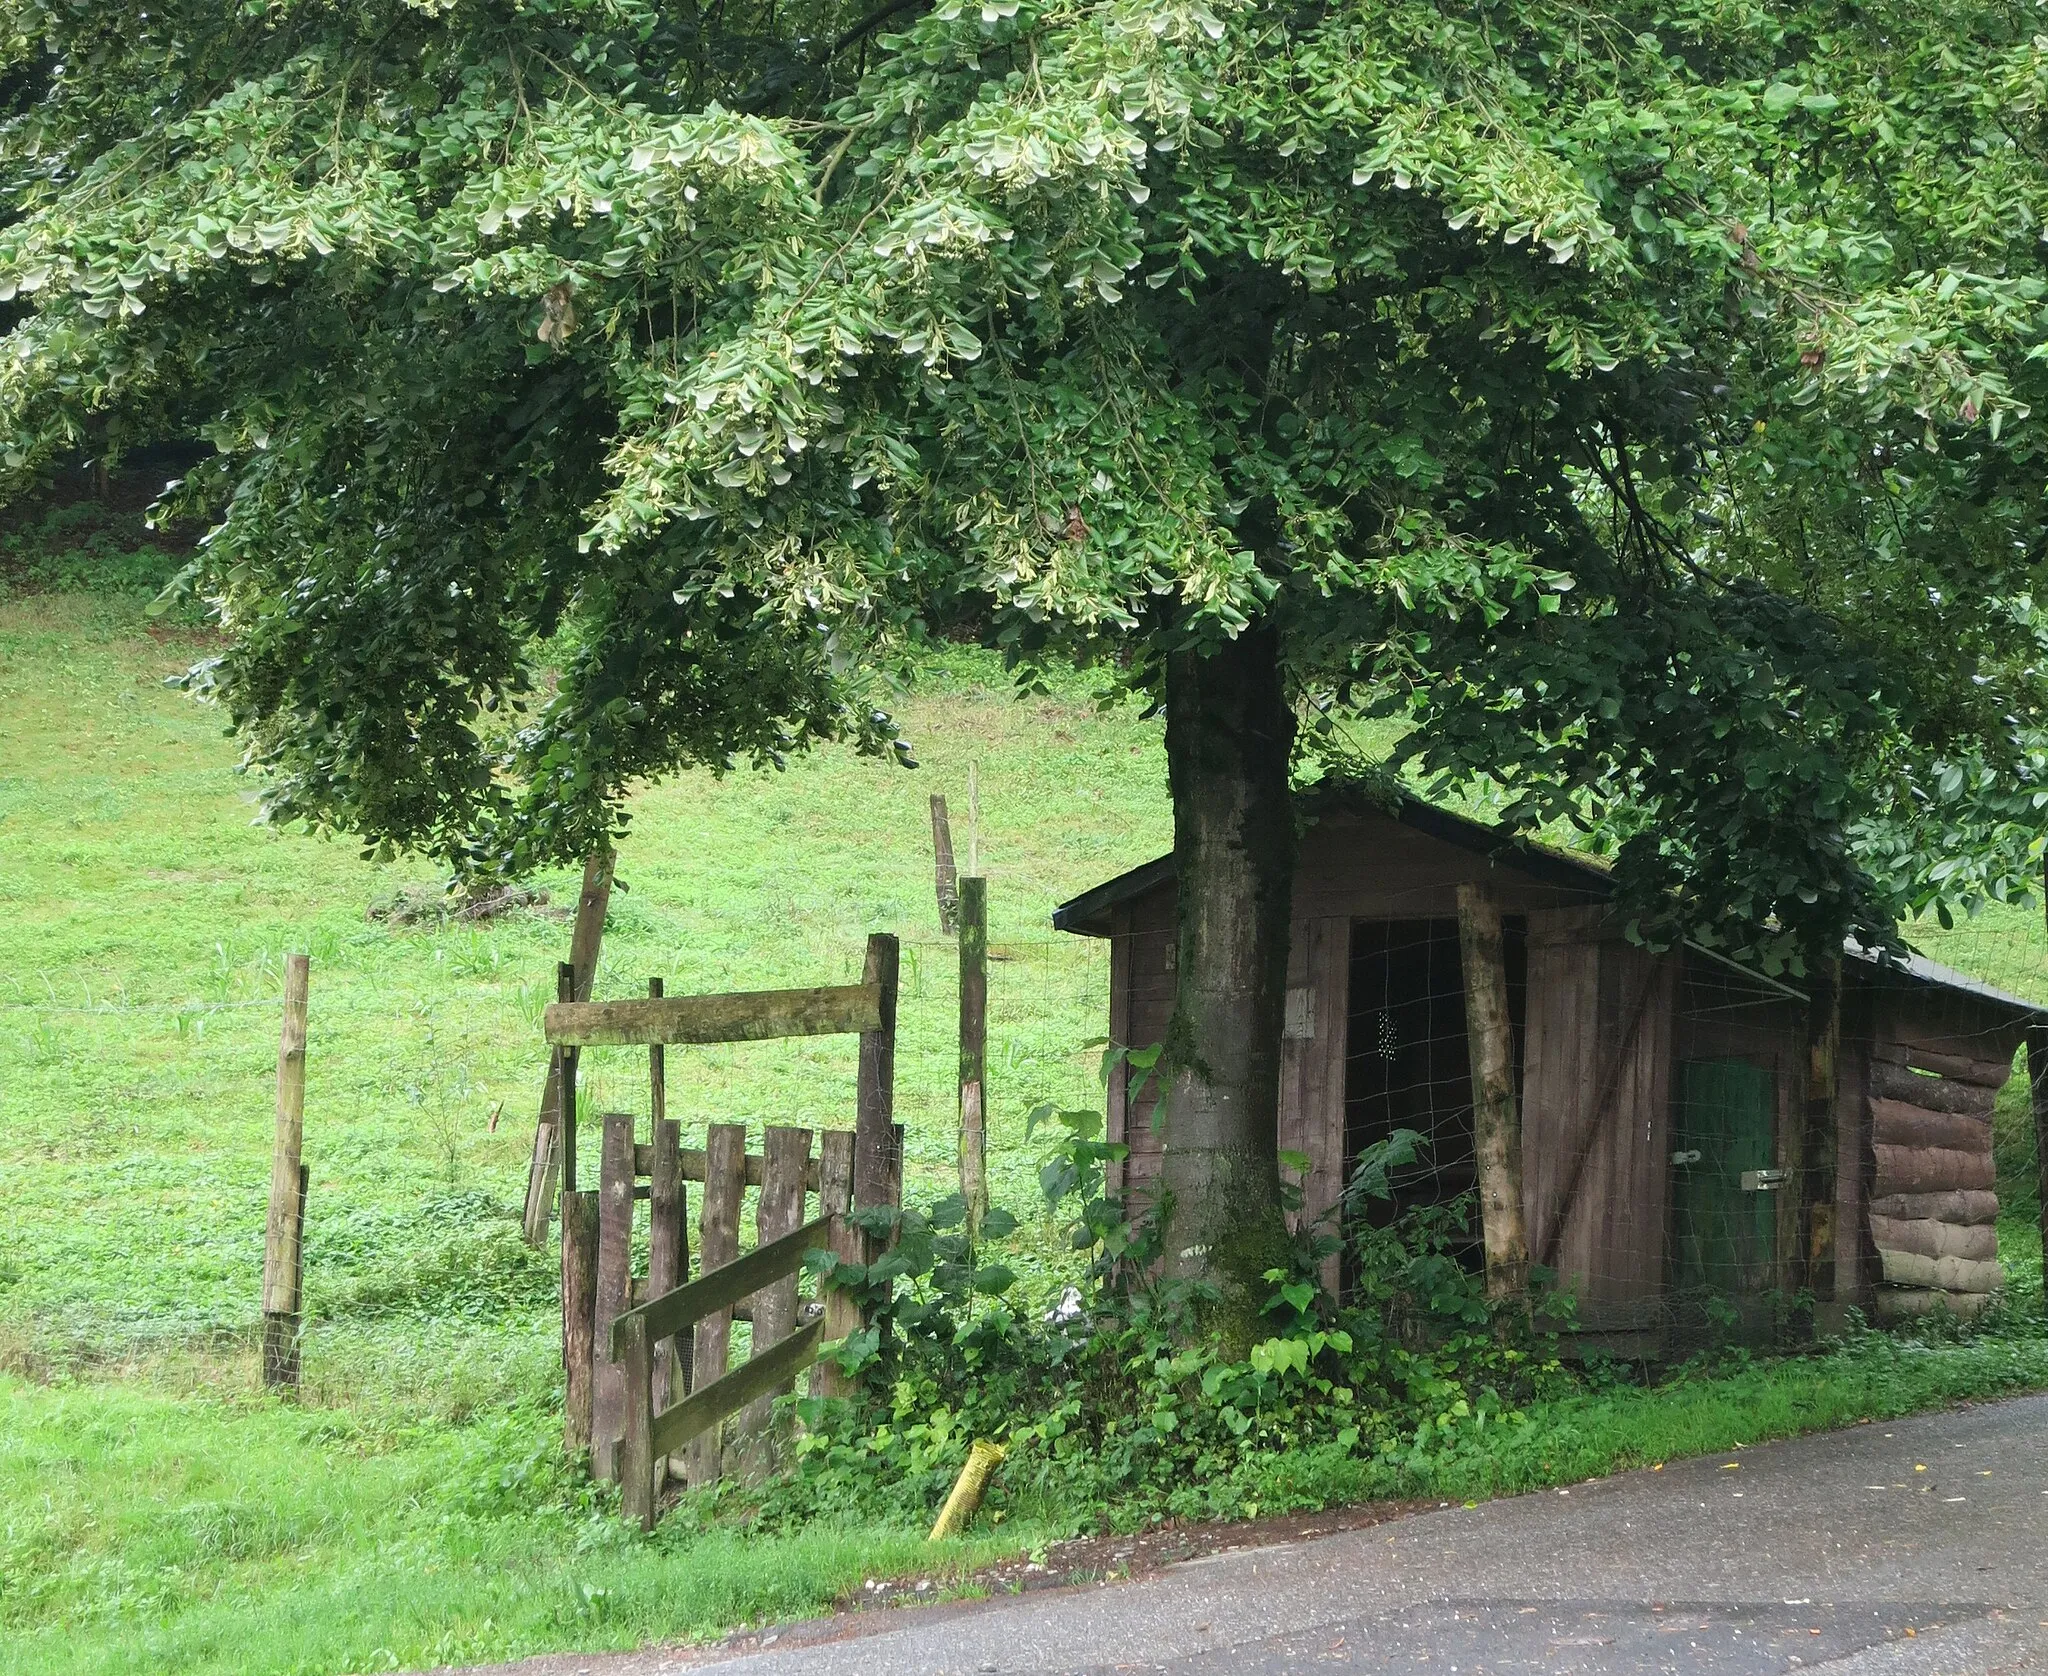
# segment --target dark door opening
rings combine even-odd
[[[1362,1150],[1402,1128],[1422,1135],[1427,1146],[1418,1161],[1395,1174],[1393,1200],[1372,1212],[1377,1223],[1417,1204],[1443,1204],[1476,1189],[1475,1135],[1461,950],[1456,919],[1355,921],[1352,933],[1346,1085],[1346,1182]],[[1505,921],[1504,950],[1518,1087],[1521,1077],[1527,970],[1526,922],[1518,916]],[[1479,1267],[1483,1255],[1475,1216],[1468,1248],[1460,1254],[1469,1267]]]

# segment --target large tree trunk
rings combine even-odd
[[[1172,1271],[1214,1282],[1223,1295],[1210,1320],[1228,1339],[1250,1341],[1268,1290],[1262,1274],[1285,1261],[1289,1242],[1280,1205],[1277,1153],[1278,1091],[1296,837],[1288,785],[1294,718],[1282,688],[1275,634],[1260,627],[1204,657],[1187,651],[1170,656],[1167,668],[1167,755],[1174,810],[1179,916],[1176,1006],[1165,1046],[1171,1075],[1161,1181],[1170,1199],[1166,1251]]]

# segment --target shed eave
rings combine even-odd
[[[1051,921],[1055,929],[1083,936],[1107,937],[1112,934],[1112,912],[1118,906],[1175,878],[1174,856],[1170,853],[1118,875],[1054,908]]]

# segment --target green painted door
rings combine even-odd
[[[1677,1117],[1673,1159],[1674,1285],[1729,1295],[1758,1294],[1775,1284],[1776,1191],[1768,1187],[1775,1163],[1775,1077],[1771,1070],[1740,1058],[1685,1060],[1678,1065]]]

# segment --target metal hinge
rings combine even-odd
[[[1788,1169],[1776,1168],[1741,1172],[1740,1185],[1742,1191],[1774,1191],[1789,1182],[1792,1172]]]

